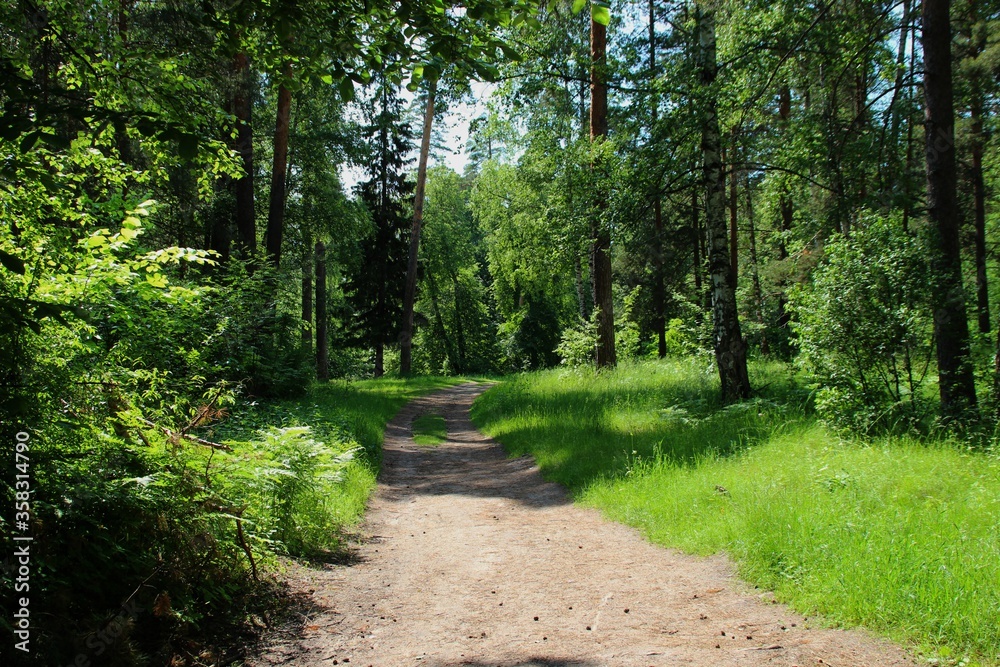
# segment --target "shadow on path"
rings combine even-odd
[[[384,486],[383,497],[392,502],[402,502],[413,495],[460,495],[484,498],[507,498],[529,507],[541,508],[567,504],[571,501],[563,488],[542,481],[531,457],[508,459],[503,449],[478,431],[468,418],[469,406],[491,385],[471,383],[417,399],[406,406],[386,427],[380,483]],[[445,417],[448,441],[438,446],[428,447],[416,445],[411,438],[411,427],[413,420],[424,414],[435,414]]]

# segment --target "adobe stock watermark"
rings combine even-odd
[[[15,434],[14,454],[15,482],[15,496],[13,534],[14,551],[11,566],[14,582],[14,612],[12,622],[15,640],[14,648],[28,654],[31,638],[30,605],[31,559],[31,543],[33,539],[30,533],[31,501],[32,484],[30,454],[30,434],[22,431]]]
[[[10,574],[14,584],[14,609],[12,623],[15,649],[25,654],[30,653],[32,637],[31,610],[32,556],[31,546],[34,538],[31,534],[32,501],[33,483],[30,438],[29,432],[22,431],[15,434],[13,466],[15,475],[14,516],[12,536],[13,552],[0,565]],[[91,658],[102,655],[124,635],[129,625],[139,614],[141,609],[133,594],[121,607],[120,611],[105,624],[103,628],[87,637],[85,641],[87,652],[80,652],[67,667],[91,667]]]
[[[128,629],[129,623],[137,618],[141,610],[140,606],[134,597],[130,597],[121,607],[120,611],[104,625],[103,629],[88,636],[84,642],[88,652],[79,652],[72,662],[65,667],[88,667],[92,665],[91,657],[99,657],[120,639]]]

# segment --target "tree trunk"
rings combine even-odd
[[[458,360],[458,364],[455,371],[459,373],[466,371],[466,346],[464,330],[462,322],[461,291],[461,285],[457,274],[453,273],[452,278],[454,293],[455,322]]]
[[[983,145],[982,102],[979,98],[973,102],[972,115],[972,173],[974,204],[975,252],[977,307],[979,330],[983,333],[989,333],[991,329],[986,262],[985,188],[983,168]]]
[[[217,261],[221,264],[226,264],[229,260],[231,253],[231,243],[232,239],[231,228],[231,221],[227,215],[220,211],[214,211],[212,216],[212,224],[209,234],[208,247],[219,255]],[[225,175],[219,182],[217,186],[219,190],[225,190],[231,187],[232,179]]]
[[[932,265],[936,282],[934,316],[934,330],[937,348],[941,410],[946,417],[957,417],[977,405],[969,343],[969,331],[962,284],[959,233],[959,216],[956,191],[956,169],[951,50],[950,0],[924,0],[922,7],[925,74],[924,78],[927,193],[927,205],[930,222]]]
[[[120,42],[120,48],[123,56],[128,57],[130,46],[128,38],[128,18],[133,8],[131,0],[120,0],[118,4],[117,17],[117,30]],[[130,140],[127,133],[127,129],[124,119],[117,116],[113,123],[116,146],[122,163],[133,165],[133,157]]]
[[[907,38],[909,31],[911,0],[904,0],[898,42],[896,65],[897,69],[892,97],[889,105],[890,115],[889,159],[885,162],[891,167],[892,172],[898,167],[897,154],[899,139],[899,126],[901,115],[899,109],[898,100],[903,87],[906,60]],[[892,179],[898,178],[898,173],[890,173],[888,177]]]
[[[790,231],[792,227],[794,212],[794,205],[787,187],[783,185],[779,200],[780,222],[780,229],[781,233],[778,248],[779,259],[784,260],[788,258],[788,254],[785,239],[786,233]],[[779,94],[779,126],[782,132],[787,132],[791,113],[791,92],[789,86],[783,85]],[[784,328],[788,326],[790,319],[785,292],[786,283],[783,279],[779,284],[780,291],[777,305],[778,313],[776,323],[779,328]]]
[[[599,192],[595,202],[591,220],[591,279],[594,305],[597,312],[597,331],[596,364],[598,368],[607,368],[616,366],[615,336],[612,287],[612,272],[610,254],[611,247],[610,232],[602,219],[607,203]],[[606,53],[606,27],[591,19],[591,82],[590,133],[592,144],[601,141],[607,136],[607,86],[605,81]],[[596,172],[600,165],[595,162],[591,169]]]
[[[658,357],[662,359],[666,356],[666,333],[665,310],[666,292],[664,283],[663,230],[662,204],[659,189],[659,183],[657,183],[652,193],[654,226],[652,249],[653,269],[652,274],[652,291],[654,319],[653,324],[658,340]],[[654,0],[648,1],[649,59],[650,79],[655,78],[656,66],[655,23],[655,9]],[[651,135],[655,130],[655,126],[658,120],[658,97],[654,94],[651,99],[650,107]]]
[[[746,173],[746,188],[747,198],[746,202],[747,220],[747,228],[749,239],[750,264],[755,318],[758,324],[763,328],[764,319],[763,308],[763,293],[759,275],[753,197],[749,173]],[[769,353],[766,335],[761,339],[761,350],[764,355]]]
[[[447,333],[447,330],[441,313],[439,292],[434,274],[430,270],[426,274],[430,294],[433,313],[435,318],[435,322],[445,346],[446,356],[453,372],[460,373],[459,364],[458,364],[452,343]]]
[[[318,380],[325,380],[329,378],[328,355],[327,322],[327,301],[326,278],[327,273],[326,260],[326,248],[324,242],[318,241],[315,246],[316,302],[316,371]]]
[[[378,378],[384,376],[384,343],[380,341],[376,345],[374,359],[374,377]]]
[[[972,155],[971,178],[973,186],[977,309],[979,332],[989,334],[991,325],[989,307],[986,258],[985,201],[986,197],[983,168],[984,137],[983,120],[985,103],[982,76],[978,68],[973,68],[969,81],[970,90],[971,150]],[[975,28],[979,21],[979,12],[975,3],[970,3],[969,31],[970,59],[978,59],[986,45],[986,32]]]
[[[314,256],[312,245],[311,235],[305,234],[303,241],[302,271],[301,282],[301,307],[302,329],[302,343],[308,350],[312,350],[313,325],[312,321],[313,311],[313,276]]]
[[[736,128],[734,127],[731,132],[732,145],[730,149],[730,164],[729,174],[730,180],[729,203],[730,220],[729,233],[729,247],[733,289],[737,288],[739,271],[738,262],[738,184],[736,138]]]
[[[702,101],[702,137],[703,171],[706,190],[706,227],[708,235],[709,270],[711,278],[715,355],[720,376],[722,399],[728,402],[748,397],[751,392],[746,361],[746,344],[741,334],[736,303],[735,288],[727,240],[727,227],[725,217],[725,177],[721,160],[721,137],[717,112],[715,85],[717,71],[714,11],[708,5],[696,5],[701,79],[705,97]]]
[[[286,84],[292,75],[291,64],[285,64],[283,79],[278,89],[276,124],[273,142],[273,156],[269,211],[265,239],[266,250],[269,258],[274,267],[279,267],[284,223],[286,175],[287,165],[291,100],[291,91]]]
[[[589,321],[590,315],[582,273],[582,263],[578,253],[574,253],[574,265],[575,279],[579,308],[580,319],[585,322]]]
[[[914,171],[913,144],[913,131],[914,121],[912,111],[917,96],[911,85],[909,90],[910,102],[908,106],[906,148],[903,187],[903,205],[901,226],[905,233],[909,231],[909,220],[913,204],[911,200],[910,191],[911,176]],[[916,49],[911,47],[910,56],[909,71],[912,73],[916,71]],[[915,20],[912,25],[911,44],[915,45],[917,37]]]
[[[243,173],[234,183],[235,205],[235,223],[241,259],[250,260],[257,252],[256,226],[256,216],[254,202],[254,178],[251,118],[252,107],[249,59],[246,52],[240,52],[234,57],[233,68],[235,81],[231,103],[233,112],[238,122],[234,148],[242,159]]]
[[[702,241],[701,224],[699,218],[699,206],[697,188],[692,190],[691,206],[692,208],[692,235],[694,255],[694,276],[696,290],[701,300],[702,280],[702,261],[703,257],[702,248]]]
[[[426,176],[436,93],[437,81],[431,81],[429,87],[425,108],[416,187],[414,198],[414,214],[411,232],[406,281],[404,291],[402,326],[400,336],[400,373],[405,376],[411,372],[412,356],[412,342],[414,319],[414,308],[417,283],[418,253],[423,214],[424,197],[426,184]]]

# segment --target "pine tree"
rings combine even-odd
[[[413,195],[413,186],[405,179],[405,171],[413,144],[411,129],[403,120],[403,105],[395,91],[384,83],[373,103],[370,112],[372,121],[365,133],[371,137],[368,173],[371,179],[359,185],[359,196],[371,213],[374,225],[374,232],[361,242],[358,251],[360,262],[349,281],[346,289],[348,305],[352,312],[348,320],[348,327],[356,344],[374,349],[374,370],[376,377],[384,374],[384,350],[399,334],[402,311],[403,288],[405,283],[411,218],[408,213],[409,201]]]

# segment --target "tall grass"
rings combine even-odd
[[[695,361],[645,362],[606,373],[559,370],[520,376],[486,393],[474,406],[474,422],[505,445],[513,455],[532,453],[547,477],[565,484],[579,501],[599,508],[608,516],[639,528],[654,542],[701,554],[724,551],[733,556],[743,577],[769,589],[803,613],[823,615],[828,621],[848,626],[861,625],[909,643],[945,662],[1000,663],[1000,458],[987,452],[974,452],[954,441],[923,442],[902,438],[861,441],[844,440],[819,425],[793,375],[778,365],[755,365],[755,386],[763,387],[755,400],[723,408],[716,402],[717,382]]]

